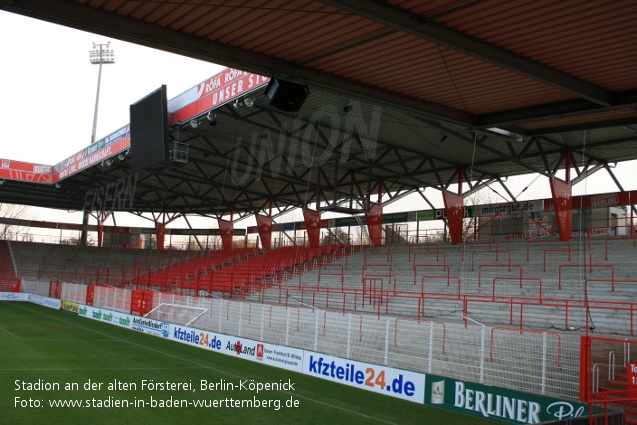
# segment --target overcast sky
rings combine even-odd
[[[223,67],[96,35],[0,11],[0,116],[1,158],[53,165],[89,145],[91,140],[99,67],[90,63],[89,52],[95,43],[110,43],[116,54],[116,64],[103,65],[97,126],[96,140],[129,123],[129,106],[163,84],[167,86],[169,100],[220,71]]]

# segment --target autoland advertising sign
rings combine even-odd
[[[507,389],[495,387],[427,374],[425,390],[425,404],[509,424],[524,424],[539,423],[576,418],[589,415],[588,405],[573,401],[568,401]]]

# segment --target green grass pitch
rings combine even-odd
[[[349,424],[463,424],[491,424],[495,422],[421,405],[200,349],[24,302],[0,302],[0,424],[44,424],[51,425],[90,424],[144,425],[179,424]],[[293,388],[255,392],[249,388],[251,383],[283,383],[293,382]],[[150,382],[155,383],[191,383],[191,387],[160,390],[148,389]],[[226,383],[213,390],[201,390],[201,379],[211,383]],[[49,403],[82,403],[79,407],[54,407]],[[172,397],[173,404],[185,402],[189,405],[159,407],[159,403],[167,404]],[[218,407],[198,407],[194,403],[213,403],[216,399]],[[257,401],[267,407],[255,407]],[[121,383],[110,389],[108,384]],[[233,390],[228,383],[236,386]]]

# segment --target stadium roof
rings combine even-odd
[[[326,208],[338,211],[358,210],[380,187],[395,199],[423,187],[445,188],[457,182],[460,174],[474,185],[517,174],[538,173],[550,176],[570,162],[581,178],[618,161],[637,159],[637,25],[637,3],[633,1],[587,1],[541,0],[532,2],[495,0],[453,1],[244,1],[0,0],[0,9],[270,77],[307,85],[311,93],[299,113],[284,112],[269,105],[261,86],[251,93],[257,99],[253,107],[234,108],[232,102],[216,106],[217,125],[192,128],[187,121],[174,128],[178,141],[189,145],[188,162],[175,167],[138,173],[134,206],[118,205],[119,210],[212,214],[219,217],[233,212],[243,215],[269,209],[271,202],[279,212],[320,200]],[[0,188],[3,201],[80,211],[90,190],[120,181],[130,174],[130,161],[114,160],[111,167],[91,166],[61,181],[61,187],[12,180]]]

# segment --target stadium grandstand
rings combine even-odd
[[[224,70],[170,100],[162,86],[130,107],[130,122],[57,164],[38,164],[2,159],[0,202],[82,212],[82,223],[50,222],[1,217],[0,224],[22,228],[11,240],[0,240],[0,292],[26,293],[196,329],[424,374],[422,402],[514,424],[583,418],[583,423],[610,423],[618,412],[625,424],[637,424],[636,374],[637,330],[637,193],[634,176],[622,181],[614,167],[637,160],[636,2],[622,1],[452,2],[319,1],[247,3],[135,1],[0,0],[0,9],[228,66]],[[75,234],[73,244],[44,243],[23,237],[34,229],[56,229]],[[491,400],[508,392],[549,401],[517,407],[517,417]],[[148,219],[151,226],[117,226],[114,216],[127,214]],[[192,228],[187,218],[200,216],[215,220],[214,228]],[[171,241],[190,240],[185,248]],[[183,219],[189,227],[174,226]]]

